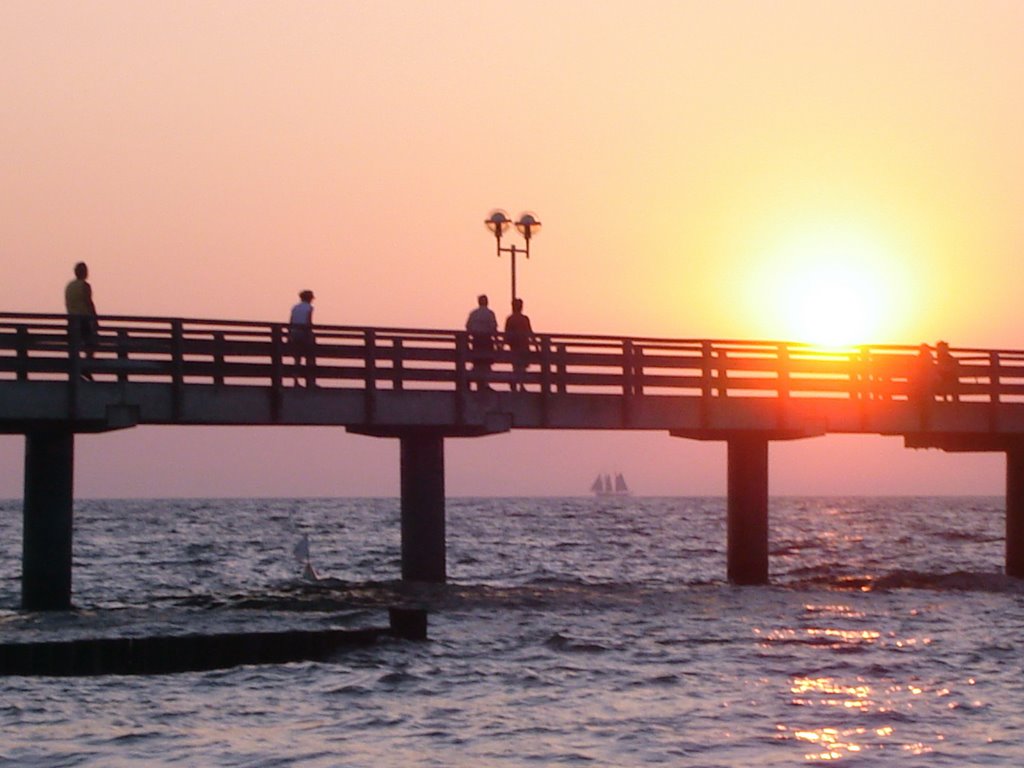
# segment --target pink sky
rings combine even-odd
[[[679,337],[806,338],[833,322],[827,307],[843,308],[857,341],[909,343],[946,338],[955,345],[1020,348],[1019,259],[1024,250],[1024,45],[1024,5],[1017,2],[297,2],[7,2],[0,5],[0,172],[0,246],[7,279],[0,284],[0,310],[57,312],[74,261],[87,260],[100,313],[282,320],[302,287],[315,289],[320,323],[458,328],[482,290],[502,315],[508,299],[508,260],[496,258],[482,219],[492,207],[535,210],[544,223],[530,261],[519,261],[519,288],[537,330]],[[328,430],[140,429],[77,440],[77,493],[86,496],[249,495],[394,495],[398,491],[397,444]],[[623,469],[639,493],[724,494],[725,447],[648,434],[519,433],[447,444],[450,494],[583,494],[596,471]],[[772,445],[772,493],[1002,493],[1003,458],[905,450],[896,438],[839,437]],[[21,494],[22,440],[0,437],[0,496]],[[831,300],[805,308],[807,295]]]

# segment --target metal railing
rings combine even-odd
[[[654,338],[564,334],[536,334],[529,354],[523,358],[508,349],[499,333],[493,352],[474,351],[466,331],[328,326],[316,326],[315,362],[311,366],[297,365],[288,338],[288,325],[279,323],[102,315],[95,340],[86,342],[65,315],[0,313],[0,381],[91,380],[98,382],[195,384],[283,388],[310,382],[318,387],[372,390],[449,390],[468,392],[480,384],[500,389],[522,383],[527,393],[644,396],[819,398],[902,400],[924,397],[963,402],[1024,402],[1024,351],[953,348],[953,370],[942,375],[933,357],[921,358],[918,346],[889,345],[827,348],[791,342]],[[526,363],[526,372],[516,373],[515,362]]]

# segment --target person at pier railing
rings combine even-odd
[[[506,318],[504,330],[504,339],[507,346],[512,353],[513,379],[510,385],[511,391],[526,391],[524,380],[526,371],[529,365],[529,357],[534,347],[534,335],[530,320],[523,312],[523,299],[515,298],[512,303],[512,314]]]
[[[303,359],[305,359],[305,376],[307,385],[315,387],[315,336],[313,328],[313,309],[312,302],[315,297],[312,290],[304,290],[299,293],[300,302],[293,306],[290,316],[288,341],[293,355],[296,368],[295,385],[301,386],[298,375]]]
[[[65,291],[65,305],[69,320],[69,331],[75,332],[70,326],[76,325],[78,340],[85,348],[86,357],[92,360],[98,331],[97,313],[93,299],[91,286],[87,280],[88,268],[85,262],[78,262],[74,268],[75,279],[67,284]],[[92,381],[92,375],[89,371],[82,373],[82,378]]]
[[[939,375],[932,349],[927,343],[922,343],[919,347],[915,362],[915,368],[910,379],[909,397],[918,399],[922,402],[927,402],[933,400],[938,387]]]
[[[487,381],[493,361],[495,346],[495,338],[498,328],[495,314],[488,306],[488,296],[481,294],[478,298],[478,306],[470,314],[466,323],[466,329],[469,334],[473,371],[478,390],[491,389]]]
[[[936,348],[939,390],[940,400],[958,402],[959,398],[958,388],[959,384],[959,363],[951,354],[948,343],[944,341],[939,341]]]

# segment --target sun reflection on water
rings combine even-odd
[[[798,677],[793,679],[790,690],[794,697],[792,703],[799,706],[818,705],[870,711],[876,703],[871,699],[872,688],[861,680],[853,685],[842,684],[832,678],[824,677],[818,678]]]
[[[793,730],[790,734],[788,728],[780,726],[780,738],[792,738],[799,742],[803,742],[811,746],[812,751],[805,752],[804,759],[808,761],[835,761],[854,754],[860,753],[865,750],[865,745],[860,743],[868,733],[868,729],[861,727],[839,730],[841,729],[827,727],[816,729],[805,729]]]
[[[867,726],[843,726],[842,718],[853,716],[839,713],[846,710],[860,717],[867,715],[884,718],[895,717],[896,710],[914,710],[914,701],[926,697],[945,699],[955,695],[949,688],[910,682],[876,686],[859,677],[847,682],[828,676],[792,676],[790,680],[791,705],[812,710],[833,712],[829,724],[816,727],[806,723],[790,725],[776,724],[777,738],[794,741],[805,746],[804,759],[809,762],[839,761],[855,755],[876,751],[897,750],[901,753],[919,756],[934,752],[935,747],[906,732],[898,735],[896,724]],[[936,743],[945,741],[945,734],[935,731],[932,735]]]

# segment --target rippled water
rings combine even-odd
[[[1002,576],[1004,515],[1002,499],[789,498],[771,500],[771,586],[737,588],[725,584],[725,503],[723,499],[456,499],[448,501],[449,585],[414,589],[398,583],[399,513],[396,499],[82,501],[76,505],[74,612],[49,615],[20,614],[21,503],[0,502],[0,631],[7,640],[152,633],[380,625],[386,621],[384,607],[401,601],[426,604],[430,612],[429,642],[392,641],[339,653],[330,661],[147,677],[0,678],[0,765],[473,766],[506,765],[647,765],[724,766],[817,764],[1024,765],[1024,584]],[[302,581],[291,549],[305,532],[321,582]]]

